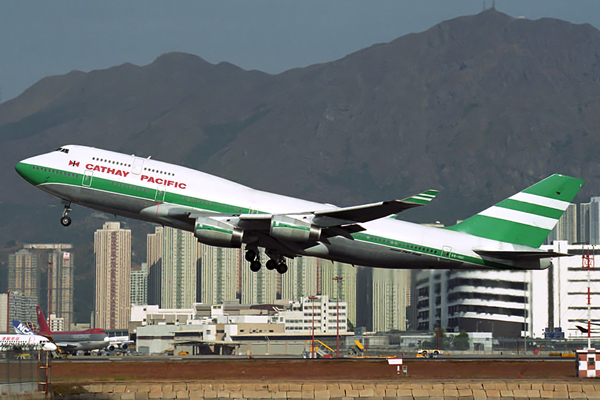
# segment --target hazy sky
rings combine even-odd
[[[149,64],[161,54],[177,51],[195,54],[212,63],[226,61],[247,69],[256,69],[270,73],[277,73],[293,68],[334,60],[376,43],[388,42],[405,34],[423,31],[444,20],[482,12],[484,0],[307,0],[297,1],[275,0],[201,0],[159,1],[151,0],[111,1],[54,0],[26,1],[0,0],[0,100],[5,101],[17,96],[44,76],[63,74],[75,69],[85,71],[106,68],[128,62],[139,65]],[[514,17],[521,16],[531,19],[553,17],[576,23],[588,23],[600,28],[600,0],[496,0],[496,9]],[[492,0],[485,0],[486,7],[492,6]]]

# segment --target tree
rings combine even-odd
[[[439,344],[439,349],[444,350],[449,349],[450,345],[448,338],[444,329],[439,327],[436,327],[430,340],[424,341],[421,347],[425,349],[438,349],[438,342]]]
[[[461,331],[459,334],[454,337],[453,344],[453,348],[457,350],[468,350],[470,347],[470,340],[468,335],[465,331]]]

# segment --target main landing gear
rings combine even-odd
[[[69,212],[73,210],[70,207],[71,203],[69,202],[65,204],[63,213],[60,221],[63,226],[68,227],[71,223],[72,222],[70,217],[68,215]]]
[[[278,256],[268,260],[265,265],[268,270],[276,269],[278,273],[283,274],[287,272],[289,267],[285,264],[285,260],[282,256]],[[261,264],[258,258],[258,250],[251,248],[247,249],[245,256],[246,261],[250,262],[250,269],[254,272],[258,272],[261,268]]]

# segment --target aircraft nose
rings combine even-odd
[[[38,168],[32,160],[33,159],[26,159],[19,162],[15,165],[15,169],[17,173],[27,181],[33,185],[37,185],[43,181],[42,170]]]
[[[105,337],[104,338],[104,342],[109,342],[109,340],[110,340],[108,336],[107,336]]]
[[[46,343],[44,347],[45,347],[45,350],[52,351],[56,351],[58,348],[56,344],[52,343]]]

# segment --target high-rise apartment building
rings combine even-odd
[[[72,245],[68,244],[25,244],[24,248],[9,256],[9,290],[20,292],[27,296],[35,296],[38,305],[46,305],[46,315],[53,315],[64,320],[65,327],[70,327],[73,322],[73,305],[74,283]],[[43,270],[46,272],[44,279],[41,279]]]
[[[320,272],[320,268],[321,260],[313,257],[297,257],[294,259],[289,259],[287,263],[289,268],[287,273],[281,275],[281,298],[287,300],[298,301],[303,297],[307,297],[320,294],[321,290],[318,284]]]
[[[589,206],[589,244],[596,245],[600,244],[600,197],[592,197]]]
[[[373,295],[372,319],[373,323],[372,330],[379,332],[387,332],[393,330],[406,330],[407,326],[406,310],[410,303],[410,270],[384,269],[375,268],[372,273]]]
[[[38,303],[36,296],[27,296],[21,293],[8,291],[7,293],[0,294],[0,333],[8,333],[12,334],[16,333],[12,324],[12,320],[18,320],[25,323],[30,322],[36,322],[37,318],[36,307]]]
[[[50,277],[48,282],[49,304],[47,314],[52,322],[52,314],[57,318],[62,319],[62,325],[63,330],[68,330],[74,322],[74,311],[73,307],[74,295],[74,262],[71,244],[31,244],[24,247],[28,249],[36,250],[42,253],[41,259],[46,258]]]
[[[550,244],[556,240],[566,241],[571,244],[578,242],[579,232],[579,228],[577,214],[577,204],[570,204],[553,229],[550,233],[546,240],[546,244]]]
[[[40,293],[39,289],[40,283],[40,270],[42,261],[39,253],[28,249],[22,249],[13,254],[9,255],[8,276],[8,291],[19,292],[26,296],[33,296],[39,300]]]
[[[261,250],[259,254],[260,260],[263,266],[258,272],[252,272],[245,261],[241,271],[241,304],[265,304],[274,303],[277,298],[277,290],[281,275],[275,270],[269,270],[264,266],[268,256]]]
[[[590,203],[581,203],[579,206],[579,242],[585,243],[589,243],[590,231]]]
[[[148,270],[147,285],[147,304],[160,306],[161,299],[162,277],[162,245],[163,227],[155,227],[155,233],[147,235],[147,266]]]
[[[130,295],[130,303],[133,305],[144,305],[148,304],[147,300],[148,286],[148,274],[147,263],[142,263],[140,270],[133,270],[133,268],[131,272]]]
[[[252,273],[249,268],[242,268],[242,261],[243,257],[241,249],[224,248],[205,245],[201,245],[201,275],[200,279],[201,285],[200,293],[201,297],[199,301],[206,304],[219,304],[231,300],[236,300],[238,297],[239,285],[239,275],[240,270]]]
[[[106,222],[102,229],[96,231],[94,237],[94,244],[96,271],[95,326],[106,329],[127,329],[128,325],[130,309],[130,285],[131,263],[131,231],[127,229],[121,229],[119,222]]]
[[[318,294],[325,295],[332,299],[339,299],[339,301],[345,302],[347,306],[347,320],[354,326],[356,326],[357,300],[357,269],[351,265],[337,262],[333,262],[323,260],[319,260],[321,265],[320,282],[320,290]],[[337,280],[338,277],[343,279]]]
[[[162,262],[161,281],[162,285],[160,306],[164,308],[189,308],[192,304],[196,302],[196,280],[197,267],[199,256],[198,252],[199,248],[199,244],[192,232],[185,231],[168,227],[164,227],[162,237]]]
[[[169,227],[155,227],[155,234],[149,234],[147,238],[148,289],[147,304],[158,305],[163,308],[187,308],[197,301],[197,275],[199,260],[201,256],[202,246],[194,237],[193,233]]]

